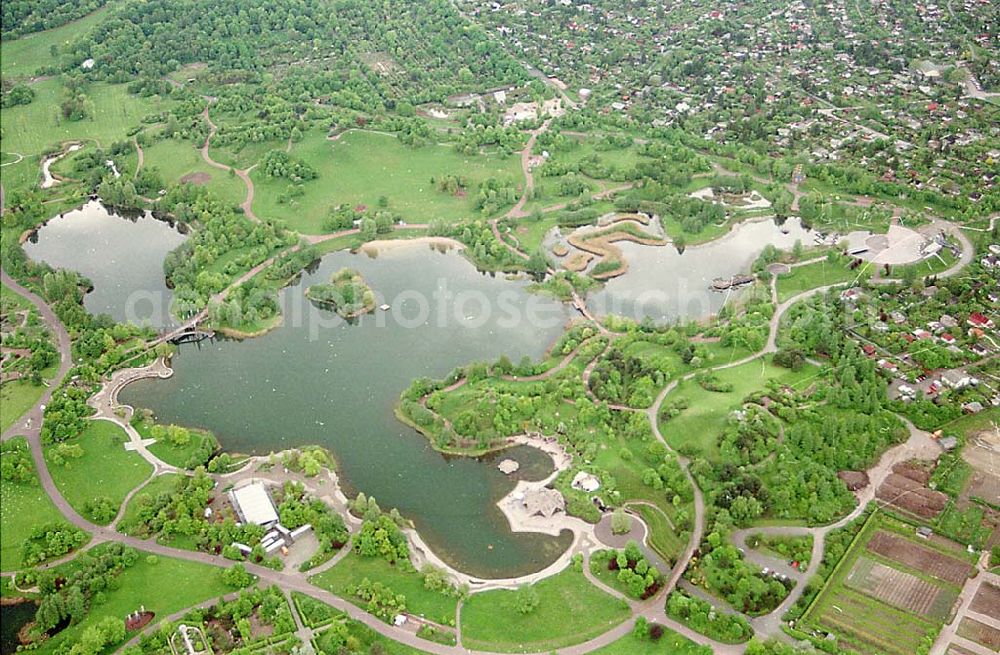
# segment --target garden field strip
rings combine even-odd
[[[970,609],[975,612],[988,616],[1000,622],[1000,588],[988,582],[983,582],[980,587],[977,593],[971,602]]]
[[[1000,653],[1000,629],[995,628],[970,617],[963,617],[956,634]]]
[[[872,647],[869,649],[855,648],[862,652],[880,655],[887,653],[894,655],[911,655],[915,652],[924,634],[931,626],[914,616],[904,614],[848,589],[843,589],[835,595],[819,619],[822,628],[833,632],[842,639],[858,647]]]
[[[867,545],[867,550],[946,582],[959,586],[973,573],[974,569],[971,565],[923,546],[901,536],[880,530],[872,538]]]
[[[866,557],[860,557],[846,579],[845,584],[900,609],[911,611],[924,616],[943,619],[951,605],[950,601],[941,613],[942,607],[945,603],[940,598],[945,592],[940,588],[913,575],[891,567]]]
[[[819,621],[826,629],[836,626],[835,633],[850,640],[857,640],[867,644],[877,645],[881,649],[897,649],[900,654],[911,655],[916,649],[922,636],[933,627],[931,623],[915,615],[898,610],[860,593],[847,588],[841,588],[832,598]]]

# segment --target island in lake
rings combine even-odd
[[[345,267],[332,274],[329,284],[319,284],[308,287],[305,293],[308,299],[324,308],[332,309],[345,319],[357,317],[372,311],[375,307],[375,295],[362,276],[357,270]]]

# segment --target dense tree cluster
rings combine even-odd
[[[308,163],[292,157],[282,150],[271,150],[265,154],[258,164],[264,174],[271,178],[283,178],[297,183],[317,178],[317,173]]]
[[[637,543],[631,540],[622,551],[609,550],[599,551],[591,556],[592,566],[598,569],[603,567],[610,571],[614,572],[618,583],[624,587],[628,595],[637,599],[645,599],[656,593],[662,582],[662,574],[643,555]]]
[[[55,28],[82,17],[105,5],[108,0],[10,0],[2,3],[2,10],[0,10],[0,22],[2,22],[2,34],[5,41],[24,35]]]
[[[316,0],[248,3],[228,0],[161,2],[127,4],[90,33],[70,45],[68,63],[73,67],[89,57],[96,61],[91,75],[117,81],[159,77],[191,62],[206,62],[215,71],[261,71],[268,62],[280,62],[292,77],[296,70],[316,75],[311,83],[297,77],[297,85],[309,84],[312,98],[327,97],[335,104],[375,109],[383,104],[396,107],[443,100],[448,94],[523,80],[527,75],[519,63],[490,41],[485,31],[463,18],[451,4],[442,0],[405,4],[388,0],[373,2],[339,0],[331,6]],[[196,14],[203,20],[190,20]]]
[[[22,560],[25,566],[34,566],[47,560],[57,558],[78,548],[87,542],[89,538],[85,532],[65,522],[59,522],[35,526],[21,546],[21,552]]]
[[[668,365],[663,368],[656,368],[654,363],[644,358],[628,354],[615,346],[597,364],[590,377],[590,387],[597,398],[611,403],[627,405],[631,407],[644,408],[651,405],[658,390],[663,387],[672,370]]]
[[[42,597],[35,617],[36,624],[32,630],[34,635],[42,635],[67,620],[72,624],[77,624],[87,616],[93,598],[96,594],[119,587],[118,575],[138,561],[139,553],[133,549],[114,542],[86,552],[77,557],[72,568],[49,569],[37,573],[37,584]],[[108,641],[104,640],[97,650],[78,652],[83,653],[99,653]],[[115,619],[121,626],[124,634],[124,625],[121,619]]]
[[[712,638],[729,643],[737,643],[745,641],[752,635],[753,631],[745,617],[737,614],[728,614],[717,611],[709,602],[689,595],[681,591],[674,591],[667,599],[666,611],[669,616]]]
[[[23,83],[13,83],[7,80],[3,80],[0,84],[0,106],[7,108],[29,104],[33,101],[35,94],[33,89],[29,86]]]

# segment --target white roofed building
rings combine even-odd
[[[276,509],[264,483],[257,482],[243,487],[231,490],[229,494],[234,509],[242,522],[269,527],[278,523],[279,519]]]

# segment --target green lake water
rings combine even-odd
[[[561,333],[569,316],[564,305],[526,292],[525,283],[481,274],[458,252],[437,252],[424,243],[399,244],[373,258],[363,254],[336,253],[326,256],[316,270],[282,292],[285,324],[268,334],[244,341],[223,340],[182,346],[173,363],[175,372],[169,380],[141,381],[124,388],[120,401],[153,410],[159,421],[198,426],[214,431],[228,451],[263,453],[298,445],[319,444],[330,448],[338,460],[342,481],[349,492],[360,491],[375,497],[383,508],[395,507],[414,521],[421,535],[441,558],[465,572],[485,577],[503,577],[535,571],[552,561],[569,546],[569,532],[558,538],[535,534],[513,534],[495,503],[520,479],[541,479],[553,469],[550,458],[534,448],[522,447],[484,458],[446,457],[431,449],[426,438],[398,421],[392,412],[401,392],[417,377],[443,377],[456,366],[505,354],[515,361],[526,355],[537,359]],[[346,265],[358,269],[391,311],[377,311],[349,324],[303,299],[307,285],[328,281],[331,273]],[[507,478],[495,468],[503,456],[519,460],[522,470]],[[511,318],[527,308],[537,309],[537,320]],[[441,303],[442,293],[455,294]]]

